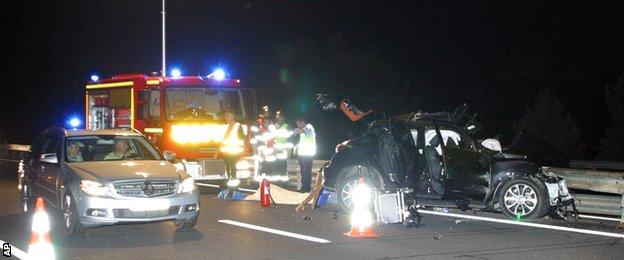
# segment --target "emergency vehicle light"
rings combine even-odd
[[[80,126],[81,122],[79,118],[74,117],[72,118],[68,121],[68,125],[72,128],[74,128],[74,129]]]
[[[99,80],[99,76],[94,74],[95,75],[91,75],[90,79],[95,82]]]
[[[181,77],[181,73],[180,69],[176,68],[175,68],[171,70],[171,74],[172,78],[179,78]]]
[[[219,68],[220,69],[217,69],[212,73],[207,76],[208,78],[212,78],[216,80],[221,80],[225,79],[226,75],[225,71]]]

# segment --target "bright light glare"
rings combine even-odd
[[[232,179],[227,181],[227,186],[230,187],[236,187],[240,185],[240,180],[238,179]]]
[[[81,123],[80,119],[73,117],[75,118],[71,118],[68,123],[70,127],[75,128],[79,127]]]
[[[94,74],[95,75],[91,75],[90,79],[95,82],[96,81],[100,80],[99,79],[99,76]]]
[[[367,208],[371,200],[371,190],[365,183],[361,182],[356,185],[353,191],[353,202],[355,207],[358,208]]]
[[[225,79],[226,74],[224,70],[220,69],[216,69],[213,73],[209,75],[211,77],[216,80],[221,80]]]
[[[181,71],[179,69],[175,68],[176,69],[172,69],[171,74],[172,77],[175,78],[180,78],[181,76]]]
[[[251,167],[248,161],[244,160],[242,160],[236,163],[236,169],[239,170],[247,170]]]
[[[172,130],[171,135],[173,140],[177,143],[197,143],[218,142],[222,141],[225,133],[227,129],[227,125],[172,125]]]

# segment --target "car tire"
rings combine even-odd
[[[350,195],[353,189],[359,180],[360,174],[358,170],[357,166],[349,166],[344,168],[340,172],[339,177],[335,187],[336,196],[338,201],[338,204],[342,211],[347,212],[351,212],[352,208]],[[365,183],[371,188],[380,189],[378,174],[374,168],[362,166],[361,173],[363,175]]]
[[[31,194],[30,187],[28,184],[24,184],[20,192],[20,204],[22,213],[29,214],[33,212],[34,212],[34,199],[33,199]]]
[[[525,219],[530,219],[542,217],[548,210],[549,205],[548,200],[548,194],[543,186],[528,178],[521,178],[517,179],[512,179],[504,183],[501,187],[498,197],[499,206],[503,214],[509,218],[518,220]]]
[[[76,236],[84,234],[86,231],[86,227],[80,223],[79,214],[77,213],[76,206],[74,202],[74,199],[70,192],[63,196],[62,207],[62,216],[65,234],[68,236]]]
[[[191,219],[192,220],[180,221],[174,221],[174,225],[176,226],[176,232],[183,232],[188,231],[194,228],[194,227],[197,223],[199,215],[198,213],[198,215]]]

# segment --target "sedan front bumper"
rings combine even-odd
[[[167,196],[151,198],[110,198],[94,197],[85,195],[75,199],[77,213],[80,215],[80,223],[87,227],[95,227],[105,225],[113,225],[118,223],[149,222],[172,220],[183,221],[195,218],[199,213],[199,200],[197,190],[190,193],[175,194]]]

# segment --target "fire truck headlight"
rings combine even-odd
[[[172,78],[180,78],[181,76],[181,71],[179,69],[175,68],[176,69],[172,69],[171,74]]]
[[[95,75],[91,75],[90,79],[95,82],[99,80],[99,76],[94,74]]]

